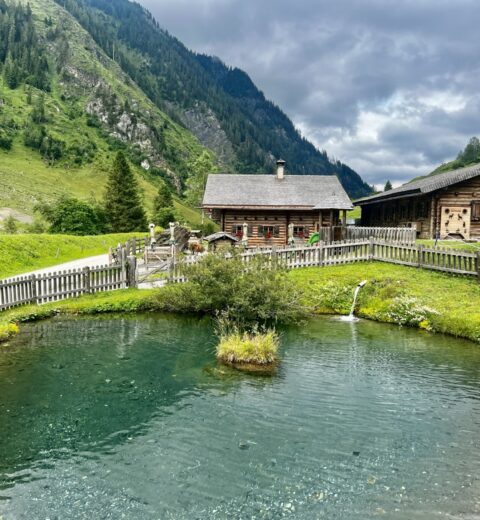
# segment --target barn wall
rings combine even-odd
[[[430,238],[432,210],[432,197],[427,196],[425,197],[408,197],[400,199],[363,205],[361,209],[362,213],[361,222],[362,226],[383,227],[411,227],[414,223],[417,229],[417,233],[420,238]]]
[[[434,238],[436,231],[440,229],[442,211],[447,207],[463,207],[472,209],[472,202],[480,202],[480,176],[438,191],[430,195],[422,197],[406,197],[401,199],[362,205],[362,225],[375,226],[397,227],[416,223],[420,238]],[[474,219],[472,214],[472,219],[470,223],[470,238],[480,238],[480,219]],[[423,213],[426,216],[420,217]]]

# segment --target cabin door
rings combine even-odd
[[[441,221],[440,238],[445,238],[450,235],[451,236],[459,235],[464,239],[470,239],[471,207],[443,206],[441,208]]]

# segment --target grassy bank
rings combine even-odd
[[[360,293],[357,310],[358,316],[378,321],[412,326],[465,338],[480,342],[480,284],[476,278],[455,276],[420,269],[377,262],[346,265],[321,269],[313,268],[292,271],[290,275],[304,291],[305,304],[317,314],[329,313],[347,314],[350,309],[354,287],[362,280],[369,280]]]
[[[354,289],[358,282],[367,279],[368,283],[361,292],[358,300],[357,315],[377,321],[399,324],[470,339],[480,343],[480,285],[475,278],[459,277],[408,267],[377,263],[360,264],[321,268],[300,269],[292,271],[287,275],[301,291],[304,306],[313,314],[347,314],[350,309]],[[8,323],[20,323],[49,317],[59,314],[94,314],[112,312],[166,311],[173,312],[192,312],[191,304],[185,296],[192,289],[187,284],[170,286],[155,290],[129,290],[105,293],[39,306],[24,307],[0,314],[0,335]]]
[[[95,236],[86,236],[82,237],[66,235],[29,234],[15,235],[0,235],[0,279],[74,260],[107,253],[110,246],[116,246],[119,242],[123,243],[128,239],[141,234],[139,233],[131,233],[129,234],[111,234]]]

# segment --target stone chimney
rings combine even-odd
[[[285,164],[286,164],[284,160],[277,160],[277,178],[278,180],[282,180],[284,178],[285,174]]]

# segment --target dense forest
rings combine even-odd
[[[143,90],[156,105],[181,122],[185,110],[213,111],[234,150],[232,170],[245,173],[273,171],[275,159],[281,157],[286,160],[293,173],[302,174],[313,173],[338,175],[350,195],[356,197],[370,193],[370,188],[352,169],[338,161],[331,161],[326,152],[321,152],[300,135],[286,115],[277,107],[267,100],[243,71],[227,67],[218,59],[196,54],[188,50],[183,44],[163,30],[150,13],[139,5],[125,0],[58,0],[59,4],[67,9],[93,37],[97,43]]]

